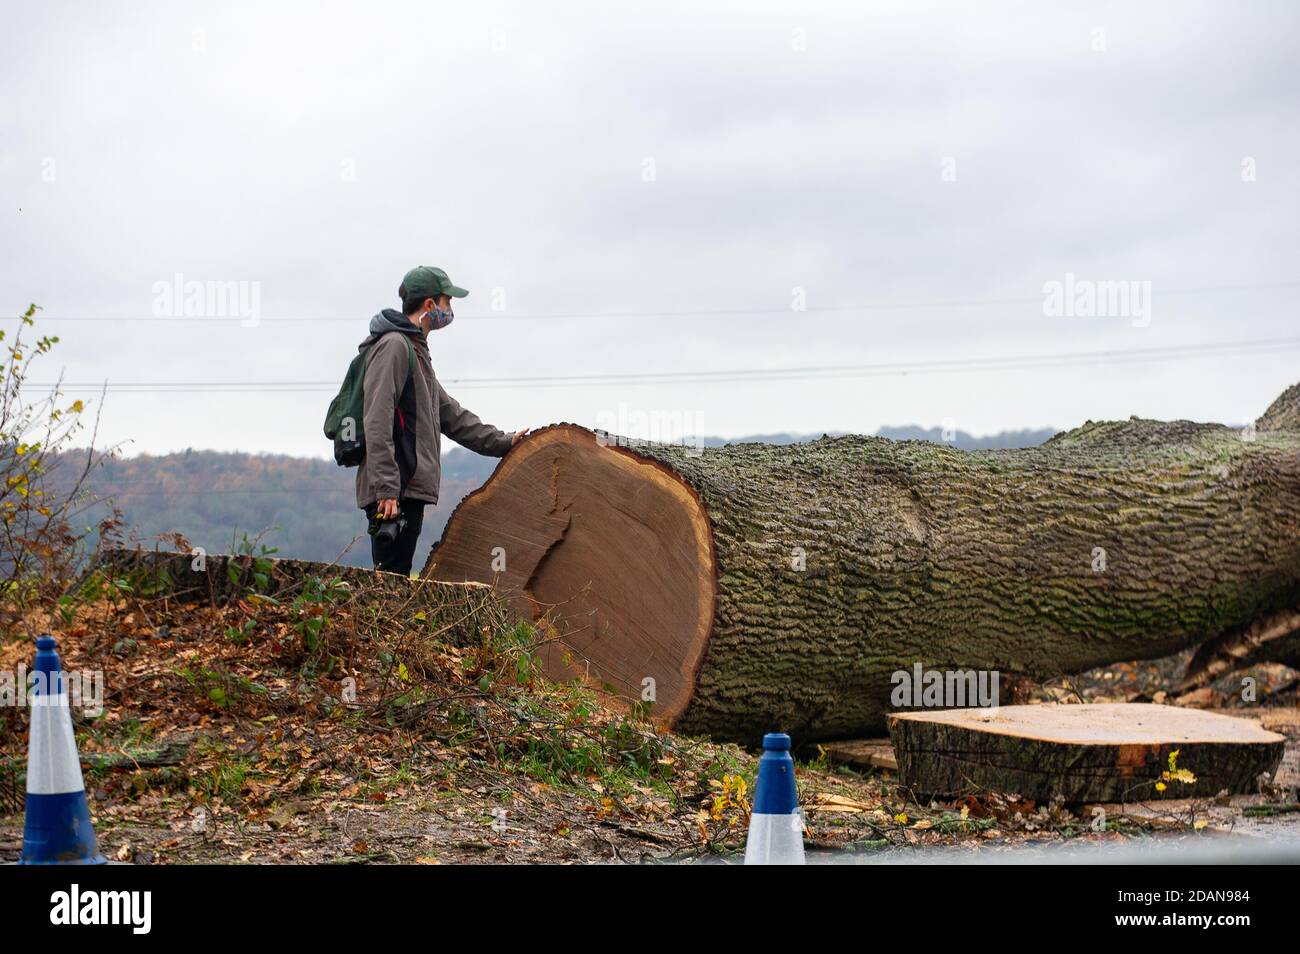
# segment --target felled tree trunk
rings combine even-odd
[[[543,428],[512,449],[487,484],[460,504],[423,572],[439,580],[496,582],[529,617],[551,613],[559,629],[541,652],[553,677],[582,679],[632,701],[650,701],[656,718],[683,731],[754,743],[764,731],[787,730],[802,740],[880,733],[896,675],[914,668],[987,670],[1045,678],[1116,661],[1163,656],[1300,604],[1300,385],[1289,389],[1248,432],[1217,425],[1139,420],[1086,424],[1034,448],[969,453],[933,443],[850,436],[788,446],[745,444],[695,450],[609,437],[567,424]]]

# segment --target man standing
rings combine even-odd
[[[442,269],[422,265],[407,272],[399,288],[402,310],[385,309],[371,319],[368,336],[358,348],[366,354],[364,384],[364,430],[367,448],[356,478],[356,501],[370,519],[372,556],[376,569],[409,575],[426,505],[437,504],[440,479],[440,432],[479,454],[501,457],[527,433],[527,429],[509,434],[485,423],[447,394],[435,377],[426,338],[430,331],[446,327],[454,318],[450,299],[467,297],[467,291],[454,285]]]

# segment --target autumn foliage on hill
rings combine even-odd
[[[141,455],[108,459],[88,478],[87,489],[102,502],[95,513],[106,512],[110,505],[120,511],[123,537],[143,545],[179,533],[191,544],[212,553],[236,552],[244,538],[257,538],[282,556],[356,566],[371,566],[364,514],[355,506],[354,469],[339,468],[332,460],[265,454],[189,449],[165,455]],[[427,511],[421,547],[430,547],[456,504],[485,480],[498,460],[475,455],[454,446],[446,451],[440,505]]]

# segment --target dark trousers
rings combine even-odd
[[[371,537],[372,559],[376,570],[409,575],[422,526],[425,502],[414,500],[404,499],[399,502],[399,515],[405,519],[405,525],[391,544],[383,544],[376,535]],[[368,521],[374,517],[378,505],[373,503],[364,508]]]

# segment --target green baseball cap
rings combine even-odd
[[[427,266],[417,266],[406,273],[401,283],[406,289],[408,297],[417,299],[434,298],[445,295],[455,298],[463,298],[469,295],[468,291],[453,284],[445,271],[439,268]]]

